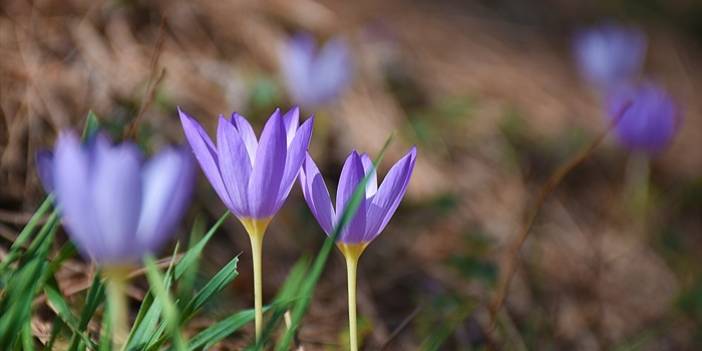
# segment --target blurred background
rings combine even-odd
[[[431,337],[446,332],[445,350],[481,349],[492,343],[507,350],[702,350],[702,120],[700,114],[702,4],[695,1],[630,0],[577,2],[560,0],[435,1],[237,0],[170,1],[2,0],[0,10],[0,255],[45,196],[33,166],[35,152],[51,146],[61,128],[81,129],[89,109],[115,138],[139,115],[137,139],[148,153],[185,140],[175,108],[179,106],[200,120],[213,135],[218,115],[239,111],[259,130],[274,108],[301,105],[303,116],[316,115],[311,151],[333,190],[345,157],[353,148],[376,155],[391,132],[396,136],[380,168],[380,176],[412,145],[418,146],[418,162],[406,198],[384,233],[370,246],[359,265],[360,332],[367,350],[415,350]],[[519,264],[496,330],[490,337],[488,303],[496,288],[505,250],[515,239],[539,189],[553,171],[608,128],[602,94],[582,77],[574,59],[573,40],[578,30],[602,23],[618,23],[640,29],[649,40],[642,74],[668,91],[684,115],[670,146],[652,156],[630,151],[609,135],[585,163],[573,171],[547,201],[518,259]],[[264,290],[269,301],[300,255],[314,255],[325,238],[296,187],[266,236],[264,259]],[[299,336],[306,350],[335,350],[346,344],[346,280],[343,259],[335,252],[327,267]],[[231,218],[209,247],[201,271],[206,277],[241,252],[240,276],[206,314],[215,319],[252,304],[249,243],[241,225]],[[325,77],[340,77],[337,82],[296,82],[286,66],[296,59],[289,40],[302,32],[317,45],[341,42],[349,55],[335,68],[320,61],[310,65]],[[225,209],[198,169],[198,189],[179,233],[185,239],[196,216],[211,224]],[[76,259],[58,274],[65,294],[88,288],[93,269]],[[329,87],[320,99],[303,99],[305,84]],[[249,335],[241,334],[227,340],[220,349],[234,349]],[[142,297],[145,286],[136,283],[130,294]],[[35,332],[48,334],[37,320]]]

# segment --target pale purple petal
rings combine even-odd
[[[192,191],[194,177],[193,160],[189,152],[182,148],[170,148],[162,151],[144,165],[142,177],[143,191],[141,211],[136,237],[139,244],[150,252],[157,250],[173,233],[174,228],[185,210]]]
[[[253,171],[249,183],[248,191],[250,215],[254,218],[264,218],[272,216],[275,211],[275,207],[278,201],[279,190],[286,160],[287,151],[286,134],[283,122],[279,110],[276,110],[266,123],[262,132],[254,163]]]
[[[232,201],[232,210],[238,217],[249,217],[250,213],[248,203],[248,185],[252,170],[251,162],[244,142],[234,125],[220,116],[217,133],[217,139],[220,170],[227,191]]]
[[[117,262],[124,261],[125,257],[141,258],[143,252],[138,252],[141,248],[135,240],[136,231],[141,211],[142,197],[142,188],[140,160],[140,153],[135,145],[125,143],[103,151],[96,155],[93,178],[90,188],[95,217],[99,224],[105,251],[100,254],[99,260],[103,262]]]
[[[314,119],[310,118],[299,128],[292,142],[288,147],[285,168],[281,182],[278,198],[278,204],[276,210],[280,207],[287,197],[294,183],[295,179],[299,172],[309,145],[311,137]]]
[[[54,168],[54,155],[51,151],[43,150],[36,153],[36,163],[37,173],[42,185],[47,193],[50,193],[54,191]]]
[[[310,79],[313,59],[315,51],[314,39],[308,35],[298,35],[289,40],[281,52],[281,63],[286,85],[294,101],[307,105],[309,98],[305,95],[310,89],[314,89],[313,83]]]
[[[364,169],[364,173],[367,175],[372,169],[372,174],[369,178],[366,188],[366,198],[369,199],[375,195],[377,191],[377,172],[373,166],[373,162],[365,152],[361,157]]]
[[[314,63],[315,73],[315,87],[318,91],[316,96],[320,104],[337,96],[347,84],[351,75],[351,61],[347,46],[344,41],[338,39],[331,40],[324,45]]]
[[[248,121],[241,115],[237,113],[233,113],[231,117],[231,123],[235,126],[241,137],[243,141],[246,146],[247,153],[251,162],[251,166],[253,166],[258,145],[258,141],[255,134],[253,129]]]
[[[299,122],[299,107],[294,107],[283,116],[283,121],[286,129],[287,145],[289,146],[296,134],[298,128]]]
[[[304,197],[311,211],[326,234],[331,235],[333,230],[333,224],[335,215],[328,189],[318,168],[309,154],[306,154],[306,158],[301,168],[300,175],[300,181]]]
[[[339,224],[344,211],[352,197],[355,190],[358,185],[364,177],[364,170],[360,155],[354,150],[347,158],[341,172],[336,199],[336,223]],[[366,213],[366,200],[363,196],[360,205],[360,206],[348,225],[342,231],[338,239],[346,243],[357,243],[362,241],[365,233]]]
[[[227,207],[232,208],[232,202],[224,184],[219,168],[217,150],[207,134],[199,123],[180,109],[178,109],[179,114],[185,135],[192,149],[194,154],[207,178],[217,194]]]
[[[371,241],[383,230],[393,215],[405,193],[416,161],[416,149],[414,146],[409,152],[392,167],[380,186],[368,210],[368,220],[366,230],[367,234],[363,241]]]
[[[64,132],[59,135],[55,148],[54,169],[54,190],[67,232],[83,253],[93,259],[102,252],[101,232],[94,213],[94,207],[92,206],[91,185],[92,180],[88,154],[83,148],[77,136],[70,132]]]

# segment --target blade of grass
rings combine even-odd
[[[391,134],[387,139],[377,158],[374,160],[372,168],[356,187],[349,203],[342,213],[341,219],[337,225],[332,235],[326,239],[315,260],[309,275],[302,285],[300,301],[294,307],[292,311],[291,324],[276,348],[279,351],[284,351],[288,350],[301,321],[310,303],[317,282],[325,266],[329,255],[341,231],[345,228],[356,213],[360,205],[363,196],[365,196],[367,182],[374,173],[377,166],[381,161],[387,148],[392,141],[393,135]]]
[[[59,291],[54,287],[48,284],[44,288],[47,298],[47,299],[56,310],[59,317],[71,331],[74,335],[81,339],[81,341],[93,349],[97,346],[91,338],[85,333],[81,331],[79,319],[75,316]]]
[[[78,327],[78,331],[81,333],[85,333],[90,320],[95,313],[98,307],[104,300],[104,286],[101,281],[99,274],[95,274],[90,288],[87,294],[85,304],[81,312]],[[81,339],[80,334],[74,333],[71,339],[70,344],[67,350],[70,351],[75,351],[81,349]]]
[[[11,246],[7,255],[0,264],[0,275],[4,273],[6,268],[12,263],[20,257],[20,251],[30,238],[40,220],[42,219],[51,207],[53,200],[53,196],[48,196],[43,202],[27,223]]]
[[[147,256],[144,261],[146,268],[146,273],[147,279],[155,297],[163,304],[163,313],[166,324],[170,330],[172,340],[175,350],[180,351],[186,350],[186,346],[179,329],[179,322],[178,312],[174,303],[164,283],[164,279],[158,268],[156,263],[153,257]]]
[[[211,346],[232,334],[253,320],[255,315],[254,310],[246,310],[237,313],[227,318],[216,323],[205,329],[191,338],[188,350],[201,350],[210,348]]]
[[[182,318],[181,323],[183,323],[193,317],[207,301],[223,289],[238,276],[237,268],[238,260],[238,256],[235,257],[209,280],[205,285],[185,307],[181,311]]]

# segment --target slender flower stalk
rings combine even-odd
[[[372,172],[366,186],[365,196],[361,200],[358,210],[347,226],[341,230],[336,243],[346,262],[347,267],[350,350],[358,351],[358,342],[356,306],[356,282],[358,261],[368,245],[379,235],[391,219],[406,191],[416,160],[416,148],[413,148],[391,168],[381,185],[379,187],[371,159],[365,154],[359,155],[355,150],[348,156],[342,170],[336,196],[336,210],[332,204],[330,196],[323,178],[311,157],[307,155],[300,174],[300,181],[305,199],[314,216],[327,235],[332,235],[341,218],[345,208],[350,202],[355,189],[365,176]]]
[[[283,115],[277,109],[270,117],[264,127],[259,141],[247,119],[234,112],[229,120],[220,115],[218,124],[216,146],[211,140],[200,124],[180,109],[179,112],[185,135],[204,173],[220,198],[230,211],[235,214],[249,235],[252,249],[254,277],[255,320],[256,338],[260,338],[262,330],[263,303],[261,258],[264,234],[272,218],[282,206],[290,191],[300,170],[311,138],[313,118],[309,118],[299,127],[299,108],[294,108]]]
[[[83,145],[73,132],[61,132],[53,152],[43,151],[37,155],[38,172],[48,192],[54,192],[67,232],[82,254],[97,265],[106,280],[108,297],[115,332],[113,342],[118,346],[125,342],[128,329],[128,310],[124,293],[127,275],[131,267],[138,264],[145,255],[153,252],[169,239],[175,226],[185,210],[191,193],[194,175],[191,156],[185,149],[165,149],[144,164],[142,154],[135,145],[127,142],[113,146],[105,136],[100,134]]]

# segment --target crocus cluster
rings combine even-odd
[[[241,221],[251,240],[254,276],[255,316],[256,336],[260,337],[262,330],[262,293],[261,262],[263,238],[268,225],[288,196],[298,176],[306,201],[323,230],[329,235],[339,228],[341,216],[363,178],[369,177],[359,209],[337,239],[337,245],[347,260],[349,285],[349,311],[353,350],[357,350],[355,294],[356,264],[365,247],[380,234],[392,217],[406,191],[416,160],[416,148],[412,149],[392,167],[379,187],[370,156],[353,151],[344,164],[334,207],[322,176],[308,152],[314,119],[309,118],[301,124],[298,107],[284,113],[276,109],[267,121],[258,139],[247,119],[234,112],[229,119],[219,116],[216,143],[211,140],[200,123],[180,109],[179,115],[186,138],[205,175],[225,206]],[[145,255],[152,253],[168,239],[184,210],[192,188],[193,176],[191,155],[180,148],[166,149],[145,163],[137,146],[129,142],[113,145],[108,138],[101,134],[84,143],[72,132],[64,132],[59,136],[54,152],[42,152],[37,155],[39,175],[47,190],[54,193],[70,236],[85,255],[109,272],[119,274],[106,274],[110,304],[114,310],[124,312],[124,283],[126,275],[122,269],[108,269],[139,262]],[[126,336],[126,318],[123,312],[112,316],[122,335]]]
[[[614,129],[619,142],[631,151],[651,155],[661,152],[672,140],[675,135],[680,119],[679,111],[670,95],[661,87],[649,80],[641,79],[647,44],[646,36],[638,29],[616,25],[610,23],[581,31],[576,35],[575,42],[576,60],[583,76],[598,89],[604,97],[605,110],[609,120],[616,123]]]
[[[338,96],[349,83],[352,69],[349,50],[345,42],[340,39],[331,39],[318,50],[313,38],[306,34],[300,34],[289,39],[280,52],[280,59],[285,85],[292,100],[296,103],[305,107],[312,108],[328,103]]]
[[[188,151],[182,148],[166,148],[145,163],[137,145],[127,142],[113,146],[107,137],[101,134],[84,143],[72,132],[63,132],[58,139],[53,153],[44,150],[37,155],[37,163],[40,177],[47,190],[54,193],[69,234],[83,254],[101,266],[118,265],[138,263],[146,254],[152,253],[168,240],[185,209],[191,193],[194,174],[192,157]]]

